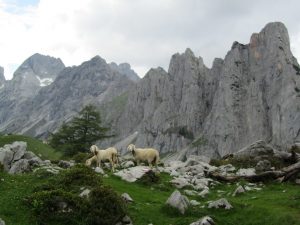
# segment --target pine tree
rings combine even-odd
[[[64,123],[57,133],[51,135],[50,141],[50,145],[58,150],[62,150],[65,154],[70,156],[75,154],[79,152],[83,152],[88,150],[91,145],[97,141],[111,136],[106,135],[109,129],[105,127],[101,126],[101,117],[95,106],[91,105],[88,105],[81,110],[78,115],[72,119],[69,123],[65,124]]]

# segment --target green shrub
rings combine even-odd
[[[110,188],[103,186],[101,176],[96,173],[91,169],[82,165],[77,165],[73,167],[62,171],[57,175],[50,177],[47,182],[43,183],[35,188],[33,193],[25,199],[25,203],[33,212],[39,224],[58,224],[62,225],[66,224],[95,225],[111,225],[116,223],[122,219],[125,215],[127,210],[125,204],[119,195]],[[82,191],[82,187],[89,188],[91,191],[88,197],[80,197],[79,195]]]
[[[0,163],[0,172],[3,172],[4,170],[4,165]]]
[[[94,172],[91,168],[84,165],[77,165],[75,166],[65,170],[60,173],[57,180],[59,185],[66,188],[66,187],[71,188],[75,186],[89,186],[94,187],[102,184],[102,181],[101,176]]]
[[[34,193],[30,197],[25,200],[26,202],[31,208],[39,223],[42,224],[54,222],[57,224],[78,224],[79,221],[83,219],[80,214],[85,211],[87,211],[87,200],[78,196],[77,194],[71,193],[64,190],[58,189],[59,190],[42,191]]]
[[[87,224],[92,225],[111,225],[115,224],[119,221],[124,217],[126,213],[126,209],[125,202],[111,189],[107,187],[97,187],[90,192],[89,199],[89,212],[87,216]]]
[[[85,161],[89,158],[93,156],[87,153],[80,152],[76,154],[71,158],[77,163],[85,163]]]
[[[138,182],[143,184],[145,185],[149,185],[156,184],[160,182],[160,178],[159,175],[152,170],[150,170],[146,172],[142,177],[138,179]]]

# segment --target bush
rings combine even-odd
[[[102,186],[101,176],[97,174],[91,169],[82,165],[78,165],[62,171],[58,175],[50,177],[47,182],[35,188],[34,193],[25,199],[25,203],[31,208],[39,224],[58,224],[62,225],[66,224],[93,225],[110,225],[115,224],[121,220],[126,214],[126,207],[124,201],[111,188]],[[78,195],[82,192],[82,187],[89,188],[91,191],[88,197],[81,197]]]
[[[91,191],[89,198],[90,210],[87,217],[87,224],[92,225],[111,225],[115,224],[121,220],[125,216],[126,212],[126,208],[125,203],[113,190],[107,187],[98,187]]]
[[[87,153],[84,153],[80,152],[78,153],[71,158],[77,163],[85,163],[85,161],[89,158],[93,156]]]
[[[146,185],[150,185],[159,183],[160,179],[159,175],[154,172],[153,170],[151,170],[147,171],[139,180],[138,178],[138,182],[143,184]]]

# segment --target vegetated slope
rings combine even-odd
[[[0,147],[4,146],[6,144],[10,144],[14,142],[15,141],[23,141],[27,143],[27,151],[31,151],[45,160],[47,159],[52,160],[58,160],[62,157],[62,153],[58,151],[55,150],[47,144],[45,144],[41,141],[34,138],[28,136],[18,135],[3,135],[5,136],[0,136]]]
[[[212,189],[210,195],[204,199],[197,197],[189,197],[189,199],[196,199],[203,205],[207,205],[206,201],[218,199],[225,196],[234,208],[230,210],[193,207],[188,211],[186,215],[181,215],[176,212],[164,206],[166,200],[170,196],[174,189],[166,183],[170,180],[169,176],[162,173],[162,184],[157,184],[150,186],[143,185],[138,183],[128,183],[119,179],[119,178],[111,175],[103,180],[105,185],[109,185],[120,194],[127,192],[135,201],[129,205],[129,215],[132,219],[135,225],[142,225],[150,223],[158,225],[172,224],[175,225],[187,225],[197,220],[202,216],[209,215],[214,219],[217,224],[222,224],[226,225],[235,224],[252,225],[271,224],[294,225],[300,224],[300,218],[299,213],[300,207],[298,186],[286,183],[282,184],[268,184],[260,191],[250,191],[236,197],[227,194],[232,192],[238,187],[234,184],[230,185],[225,184],[221,184]],[[32,213],[24,204],[24,198],[33,192],[33,189],[37,186],[43,184],[46,180],[32,173],[20,175],[9,175],[0,171],[1,182],[0,195],[0,218],[4,219],[7,224],[15,224],[30,225],[35,223]],[[220,190],[225,192],[218,192]]]

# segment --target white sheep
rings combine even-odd
[[[86,161],[86,165],[89,166],[90,166],[93,161],[96,161],[98,167],[101,167],[101,161],[105,161],[107,160],[110,162],[113,173],[114,171],[115,165],[118,164],[118,156],[117,149],[113,147],[108,148],[104,150],[100,150],[96,145],[92,145],[90,148],[90,151],[95,155]]]
[[[136,161],[137,165],[139,165],[140,161],[144,161],[148,162],[148,163],[151,168],[154,164],[156,166],[156,168],[159,161],[159,153],[156,149],[150,148],[136,148],[135,145],[131,144],[127,147],[127,150],[131,152]]]

